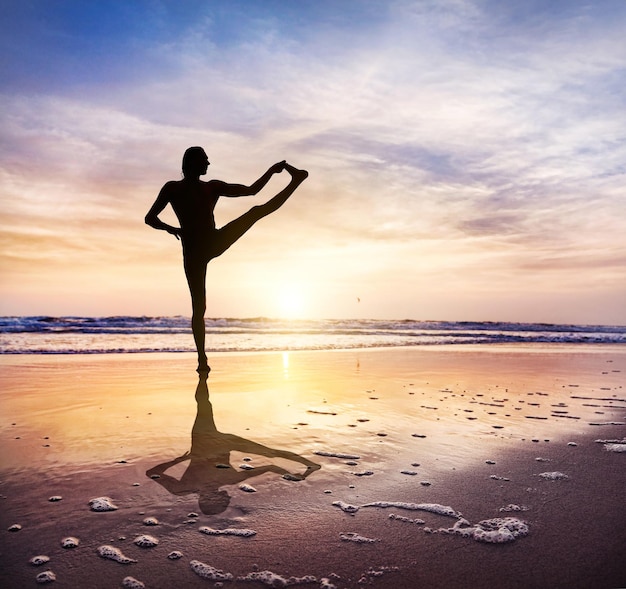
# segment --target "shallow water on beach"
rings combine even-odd
[[[339,352],[323,355],[312,353],[239,354],[220,358],[207,383],[216,428],[307,453],[322,450],[358,453],[376,465],[414,451],[437,454],[440,464],[462,466],[465,459],[476,460],[488,445],[506,447],[506,443],[521,440],[561,440],[592,424],[610,423],[616,410],[626,416],[626,393],[623,373],[610,354],[580,354],[576,362],[585,364],[573,380],[568,374],[569,356],[558,352],[537,356],[525,351],[501,350],[485,367],[482,352],[466,351],[420,356],[421,366],[411,361],[411,350]],[[187,368],[164,355],[163,364],[170,373],[166,376],[160,371],[138,374],[132,358],[122,357],[121,369],[110,374],[105,363],[84,356],[51,361],[46,358],[2,367],[4,389],[15,393],[3,396],[3,434],[9,444],[0,459],[0,468],[19,471],[75,464],[85,468],[188,450],[198,407],[194,399],[198,380]],[[514,379],[507,375],[509,361],[516,364]],[[463,371],[455,369],[454,359],[463,361]]]
[[[5,508],[1,524],[22,524],[21,531],[7,533],[24,564],[12,571],[27,578],[36,576],[27,561],[37,554],[48,554],[58,579],[74,574],[75,558],[105,575],[110,565],[136,567],[131,574],[147,582],[154,573],[142,563],[154,555],[182,551],[189,583],[204,582],[188,568],[192,558],[237,575],[247,575],[256,561],[269,565],[283,561],[273,553],[277,546],[297,575],[314,574],[319,580],[333,573],[357,575],[336,587],[353,587],[367,571],[367,546],[378,546],[387,560],[376,562],[391,580],[395,564],[411,565],[388,545],[408,534],[422,549],[466,541],[449,535],[469,535],[479,521],[506,517],[499,510],[515,503],[530,511],[512,515],[530,521],[528,537],[512,538],[521,547],[548,525],[537,518],[552,493],[581,484],[577,455],[592,450],[603,461],[623,461],[623,454],[599,444],[589,449],[589,439],[611,438],[618,445],[626,430],[626,354],[619,350],[489,348],[419,351],[403,349],[360,351],[215,355],[207,385],[193,373],[193,355],[96,357],[13,357],[2,364],[0,436],[5,450],[0,457],[0,491]],[[350,513],[332,506],[337,501],[358,507],[371,503],[441,504],[466,513],[469,523],[448,534],[454,523],[435,513],[418,513],[369,507]],[[97,547],[112,544],[139,564],[118,565],[97,557]],[[321,559],[302,546],[311,564],[297,569],[294,548],[303,542],[303,525],[308,540],[326,555]],[[488,489],[479,505],[459,493],[458,481],[477,481]],[[108,496],[118,509],[107,513],[92,513],[88,501]],[[147,531],[160,541],[156,548],[140,548],[131,542]],[[62,537],[79,537],[80,545],[68,552],[59,545]],[[524,456],[524,477],[510,467],[511,456]],[[563,472],[567,479],[543,480],[541,473]],[[198,528],[233,531],[208,538]],[[288,579],[288,569],[275,564],[274,570]],[[230,558],[232,542],[244,542]],[[206,542],[225,549],[216,553]],[[146,529],[150,517],[158,523]]]

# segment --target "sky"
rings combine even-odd
[[[311,174],[282,208],[259,223],[224,255],[210,263],[207,277],[208,317],[366,318],[626,324],[626,3],[622,0],[529,0],[522,2],[487,0],[136,0],[130,1],[24,0],[0,2],[0,315],[190,315],[179,241],[144,224],[144,217],[165,181],[180,179],[181,154],[190,145],[204,146],[211,163],[207,177],[249,185],[282,158]],[[220,226],[284,188],[289,179],[283,172],[255,197],[220,199],[215,218]],[[168,210],[161,218],[176,224]]]

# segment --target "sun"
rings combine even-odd
[[[281,318],[290,319],[300,318],[304,315],[306,308],[306,298],[304,289],[299,285],[283,285],[277,292],[276,298],[277,312]]]

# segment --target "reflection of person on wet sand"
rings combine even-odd
[[[205,352],[205,330],[204,315],[206,308],[206,272],[209,261],[221,255],[258,221],[281,207],[296,189],[308,177],[308,172],[297,169],[284,161],[274,164],[257,180],[249,186],[238,184],[229,184],[219,180],[201,181],[199,177],[207,173],[209,162],[206,153],[201,147],[190,147],[184,154],[182,165],[183,180],[166,182],[145,218],[146,223],[156,229],[164,230],[182,240],[184,267],[192,301],[192,329],[198,355],[198,372],[210,371]],[[291,183],[265,204],[252,207],[249,211],[219,229],[215,225],[214,210],[219,197],[237,197],[255,195],[266,185],[274,174],[280,174],[285,169],[291,176]],[[180,223],[179,229],[160,220],[158,216],[170,203]]]
[[[200,510],[206,514],[216,514],[225,510],[231,498],[226,491],[218,490],[223,486],[240,484],[247,479],[268,472],[274,472],[281,475],[290,474],[294,480],[303,479],[321,466],[292,452],[274,449],[265,446],[235,435],[219,432],[215,424],[207,384],[207,374],[200,376],[196,392],[197,415],[192,431],[191,450],[181,456],[152,468],[146,472],[146,476],[160,475],[155,480],[171,493],[178,496],[198,493]],[[280,458],[300,463],[306,467],[304,474],[294,474],[274,464],[254,468],[250,470],[236,470],[229,465],[231,451],[260,455],[270,458]],[[179,480],[165,473],[168,469],[188,459],[189,465]]]

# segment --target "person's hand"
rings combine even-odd
[[[279,173],[281,173],[285,168],[286,160],[282,160],[282,161],[277,163],[270,167],[270,172],[274,174]]]
[[[180,240],[181,229],[180,228],[176,228],[172,227],[165,230],[167,231],[167,232],[175,236],[177,240]]]
[[[321,465],[311,462],[309,465],[308,463],[305,473],[302,475],[304,479],[314,472],[320,469],[321,469]]]

